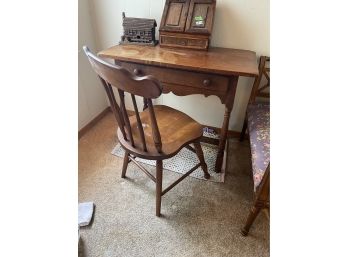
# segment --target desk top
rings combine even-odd
[[[208,51],[203,51],[184,49],[163,48],[158,45],[156,47],[135,45],[117,45],[97,53],[101,57],[106,57],[122,61],[159,66],[161,67],[172,68],[202,72],[206,72],[224,75],[239,75],[243,76],[254,77],[258,75],[258,67],[255,52],[251,51],[226,48],[210,47]]]

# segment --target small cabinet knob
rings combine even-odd
[[[211,83],[212,82],[208,79],[205,79],[203,82],[204,87],[205,86],[209,86]]]
[[[133,69],[135,70],[133,71],[136,76],[137,74],[137,76],[141,74],[141,70],[137,69]]]

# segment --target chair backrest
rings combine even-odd
[[[250,97],[249,102],[250,103],[254,103],[257,97],[258,98],[270,98],[270,93],[265,91],[270,88],[270,57],[266,56],[260,56],[259,67],[259,74],[257,78],[255,79]],[[260,87],[263,78],[267,79],[266,80],[266,84],[265,84]]]
[[[89,60],[94,70],[98,75],[103,85],[108,97],[113,112],[123,136],[126,141],[130,143],[134,147],[141,146],[141,150],[147,152],[147,148],[145,140],[144,132],[137,105],[135,95],[143,97],[149,109],[149,113],[151,122],[151,126],[154,143],[156,148],[159,153],[162,151],[162,145],[161,138],[152,102],[152,99],[159,97],[163,91],[159,81],[154,77],[150,75],[146,76],[138,76],[134,75],[127,70],[119,66],[108,63],[97,57],[91,53],[87,46],[84,46],[83,49]],[[131,127],[129,117],[125,105],[125,92],[130,93],[134,109],[141,142],[135,142],[134,132]],[[117,102],[112,87],[116,87],[120,98],[120,106]]]

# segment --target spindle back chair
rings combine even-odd
[[[136,76],[124,68],[106,62],[91,53],[88,47],[84,46],[83,49],[89,60],[93,69],[98,75],[103,85],[109,100],[110,104],[118,125],[117,135],[120,143],[125,150],[125,154],[121,178],[125,177],[128,164],[132,160],[140,169],[156,183],[156,216],[160,216],[161,201],[161,197],[196,169],[201,166],[204,172],[204,176],[207,180],[210,176],[207,169],[200,143],[200,140],[203,135],[203,127],[187,115],[172,108],[163,105],[157,106],[153,105],[152,100],[160,96],[162,92],[162,88],[159,81],[154,77],[150,75],[144,76]],[[166,189],[162,191],[163,160],[170,158],[179,152],[184,146],[198,155],[199,163],[182,176]],[[134,159],[141,158],[152,160],[156,160],[156,178]],[[125,102],[125,92],[130,94],[135,113],[132,117],[127,112]],[[137,104],[135,96],[143,97],[147,107],[144,111],[140,113]],[[114,94],[113,87],[118,91],[120,101],[119,105]],[[191,142],[194,146],[194,148],[190,146]]]

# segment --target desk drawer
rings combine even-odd
[[[193,72],[161,67],[147,65],[137,64],[125,62],[121,62],[122,67],[124,67],[135,74],[140,76],[147,75],[153,75],[163,83],[177,85],[186,86],[203,89],[211,91],[222,92],[226,92],[228,87],[229,78],[224,76],[215,75],[215,74]]]

